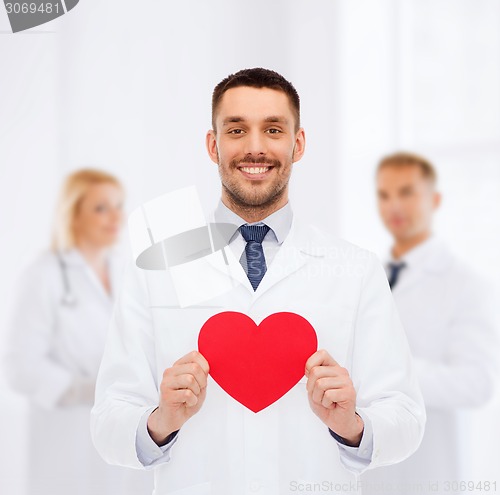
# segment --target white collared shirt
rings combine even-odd
[[[435,247],[441,243],[438,237],[431,235],[430,237],[397,259],[393,255],[391,250],[386,257],[386,262],[383,264],[389,277],[390,273],[390,264],[395,264],[404,263],[405,267],[401,271],[398,277],[398,283],[393,287],[396,291],[400,282],[406,278],[412,272],[419,269],[423,262],[435,249]]]
[[[289,202],[281,208],[259,222],[249,223],[244,220],[231,210],[220,200],[214,214],[214,218],[217,223],[224,223],[234,225],[235,231],[229,241],[229,245],[237,259],[238,259],[247,273],[245,250],[246,242],[238,229],[241,226],[246,224],[251,225],[266,225],[271,228],[264,238],[262,245],[266,262],[266,266],[269,267],[280,247],[289,233],[292,223],[293,213]]]

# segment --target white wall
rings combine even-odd
[[[500,276],[499,244],[500,178],[500,4],[495,0],[321,0],[185,1],[147,0],[82,0],[74,10],[54,22],[25,33],[9,34],[6,15],[0,6],[0,224],[3,236],[0,287],[0,323],[3,330],[11,287],[23,265],[47,244],[55,193],[64,174],[83,165],[101,166],[118,174],[127,186],[130,208],[169,189],[195,183],[208,210],[215,204],[219,193],[218,173],[204,151],[204,134],[210,126],[210,96],[214,85],[229,73],[245,67],[258,66],[272,67],[293,81],[301,95],[303,123],[307,134],[307,155],[295,167],[292,189],[293,208],[350,240],[383,254],[388,241],[376,214],[372,172],[380,155],[400,148],[426,153],[438,166],[445,200],[435,227],[464,257],[497,280]],[[22,458],[24,448],[22,402],[2,386],[0,416],[0,478],[13,494],[20,489],[21,467],[13,468],[12,459]],[[468,476],[491,480],[500,461],[490,439],[499,435],[498,404],[478,414],[477,427],[468,432],[474,443]]]
[[[2,5],[0,7],[0,230],[2,240],[0,250],[0,351],[4,332],[11,292],[20,270],[40,250],[48,244],[55,192],[64,170],[61,166],[59,156],[59,102],[57,92],[58,64],[58,36],[48,26],[40,28],[34,33],[5,34],[10,27]],[[2,440],[0,450],[0,491],[4,493],[21,494],[26,476],[25,465],[16,459],[23,459],[28,440],[24,427],[26,409],[24,400],[9,391],[0,372],[0,436]]]

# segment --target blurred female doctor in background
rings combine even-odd
[[[15,390],[27,396],[30,400],[28,444],[25,451],[29,472],[28,495],[95,495],[152,493],[151,473],[131,470],[106,465],[97,454],[91,442],[89,430],[89,415],[94,399],[94,388],[121,269],[120,263],[112,249],[118,238],[122,223],[123,188],[115,177],[101,171],[86,169],[71,174],[65,181],[57,207],[52,249],[39,257],[26,271],[20,283],[12,313],[6,358],[6,376]]]

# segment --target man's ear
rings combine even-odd
[[[302,157],[305,151],[305,147],[306,141],[305,136],[305,132],[303,128],[300,128],[297,132],[295,137],[295,141],[293,153],[293,162],[295,162],[299,161]]]
[[[215,131],[211,129],[211,130],[207,131],[206,140],[206,145],[209,156],[214,163],[218,164],[219,162],[219,157]]]

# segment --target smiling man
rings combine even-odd
[[[100,371],[92,417],[92,431],[95,445],[105,460],[115,464],[148,469],[155,467],[155,491],[158,495],[243,494],[256,492],[268,495],[299,493],[299,487],[330,482],[337,494],[357,491],[356,475],[368,469],[401,461],[415,451],[422,437],[425,417],[421,396],[411,367],[409,349],[381,266],[372,254],[295,220],[287,193],[293,165],[305,154],[305,133],[300,124],[299,97],[293,85],[276,72],[261,68],[243,70],[224,79],[213,91],[212,128],[206,135],[208,155],[218,167],[222,186],[221,199],[214,213],[215,223],[235,226],[226,250],[233,284],[231,291],[204,301],[202,306],[180,307],[169,272],[146,272],[134,266],[128,271],[109,334],[109,340]],[[225,391],[210,377],[211,364],[197,348],[199,331],[209,318],[227,311],[243,313],[258,324],[273,313],[292,313],[306,319],[315,329],[319,349],[304,360],[303,377],[283,396],[255,414]],[[270,390],[281,372],[271,357],[261,372]],[[220,268],[207,262],[205,269],[217,274]],[[224,370],[238,377],[242,368]],[[292,335],[299,330],[291,323],[287,331]],[[288,350],[286,338],[280,345]]]
[[[207,133],[207,149],[212,160],[218,164],[222,187],[222,202],[233,211],[246,220],[252,222],[263,219],[286,205],[288,201],[288,184],[292,170],[292,164],[302,157],[305,146],[305,132],[300,126],[298,109],[299,101],[297,93],[291,88],[287,88],[287,92],[274,88],[246,86],[233,86],[238,79],[220,84],[213,93],[213,129]]]

